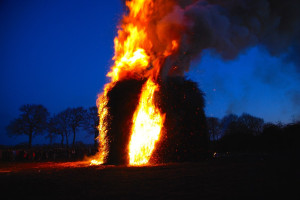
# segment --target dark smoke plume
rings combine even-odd
[[[290,54],[286,57],[295,62],[300,67],[297,52],[300,46],[300,1],[296,0],[201,0],[175,0],[178,6],[174,6],[172,13],[169,13],[163,20],[165,24],[168,20],[174,25],[175,18],[182,21],[176,22],[184,26],[180,30],[182,33],[180,54],[175,62],[179,67],[177,74],[188,70],[191,61],[201,55],[202,51],[208,49],[215,53],[220,55],[224,60],[233,59],[248,48],[257,45],[265,47],[271,54],[276,56],[285,53]],[[175,24],[173,29],[170,30],[176,29]]]

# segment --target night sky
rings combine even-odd
[[[102,91],[104,84],[109,81],[105,76],[112,64],[113,50],[113,39],[116,35],[117,25],[122,16],[123,6],[120,0],[100,1],[57,1],[15,1],[5,0],[0,2],[0,50],[1,84],[0,91],[1,95],[0,122],[0,144],[17,144],[21,142],[27,142],[27,137],[8,137],[5,128],[11,120],[19,116],[19,107],[24,104],[43,104],[51,114],[60,112],[68,107],[82,106],[86,108],[95,105],[98,93]],[[220,118],[229,113],[239,114],[246,112],[252,115],[263,118],[267,122],[278,122],[289,123],[300,119],[300,74],[295,63],[285,53],[275,57],[270,55],[263,47],[255,46],[243,52],[234,60],[226,61],[208,51],[204,51],[201,58],[192,64],[192,70],[185,76],[197,82],[206,95],[206,115]],[[83,131],[77,138],[87,143],[93,143],[93,136],[88,137]],[[40,143],[47,143],[43,136],[33,139],[33,144]]]

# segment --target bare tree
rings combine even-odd
[[[71,108],[67,109],[68,119],[68,125],[71,130],[73,134],[73,139],[72,146],[76,145],[75,144],[76,132],[79,127],[83,124],[84,118],[86,111],[83,107],[78,107],[76,108]]]
[[[28,135],[29,140],[28,143],[28,148],[31,148],[32,144],[32,138],[37,134],[43,133],[45,129],[46,131],[47,125],[47,120],[49,113],[46,108],[42,105],[32,105],[28,104],[20,107],[21,114],[18,118],[10,122],[10,123],[6,128],[7,131],[9,135],[19,135],[23,134]]]
[[[243,113],[239,118],[239,122],[246,126],[246,127],[249,131],[250,132],[255,136],[259,135],[262,131],[263,130],[264,120],[260,118],[252,116],[252,115],[245,113]]]
[[[56,135],[60,135],[61,137],[61,147],[63,147],[64,137],[64,131],[62,122],[60,118],[60,115],[53,115],[50,119],[48,123],[48,128],[49,138],[53,136],[49,136],[51,135],[49,134],[54,135],[52,134]]]
[[[238,118],[238,116],[234,114],[229,114],[225,116],[224,116],[221,121],[222,132],[225,134],[223,135],[230,134],[235,130],[233,129],[236,129]]]
[[[215,140],[217,140],[219,135],[220,135],[221,130],[220,121],[218,118],[212,117],[207,117],[207,121],[208,131],[210,138],[210,139]]]
[[[99,121],[98,110],[96,106],[92,106],[94,107],[90,107],[87,111],[86,116],[84,120],[84,129],[90,134],[94,136],[94,144],[96,148],[98,145],[97,138],[99,134],[98,125],[99,127]]]
[[[69,146],[69,142],[68,137],[70,134],[69,123],[70,109],[67,109],[63,111],[58,114],[58,117],[60,128],[62,132],[65,136],[66,141],[66,145],[67,149]]]
[[[52,145],[53,144],[53,140],[56,136],[57,135],[52,132],[47,131],[49,132],[48,133],[45,138],[48,139],[49,139],[49,144]]]
[[[72,146],[76,145],[75,144],[76,136],[77,129],[82,125],[85,115],[86,111],[81,107],[77,107],[79,108],[68,108],[58,114],[53,116],[49,121],[48,128],[49,133],[53,133],[57,134],[61,136],[61,144],[63,148],[64,137],[65,139],[67,149],[69,146],[69,136],[72,132],[73,133],[73,137]]]

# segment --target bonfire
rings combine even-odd
[[[205,122],[205,116],[203,110],[204,104],[203,95],[194,82],[184,79],[184,73],[188,68],[192,55],[189,51],[187,44],[191,43],[183,32],[186,27],[182,26],[183,22],[183,15],[175,1],[147,0],[134,0],[125,2],[128,10],[124,15],[118,29],[118,35],[114,40],[115,48],[114,63],[107,75],[111,81],[105,85],[103,93],[99,95],[97,102],[100,120],[99,129],[99,152],[91,164],[118,164],[141,165],[158,162],[181,161],[198,159],[200,152],[204,152],[207,138]]]

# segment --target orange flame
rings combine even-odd
[[[163,124],[165,116],[161,114],[159,110],[155,107],[154,102],[154,93],[158,90],[158,86],[149,78],[142,89],[142,93],[140,99],[138,107],[134,114],[133,121],[133,125],[131,139],[129,145],[129,149],[130,165],[140,165],[148,163],[149,160],[154,149],[155,144],[159,139],[160,134]]]
[[[104,91],[98,98],[97,103],[100,121],[99,128],[99,152],[96,159],[91,162],[91,164],[100,164],[105,163],[108,152],[107,132],[108,128],[106,123],[109,113],[106,107],[108,100],[107,93],[115,84],[118,81],[126,79],[148,79],[143,87],[138,105],[133,117],[133,123],[131,137],[129,144],[129,164],[134,165],[138,165],[147,164],[155,147],[155,143],[159,140],[160,134],[165,118],[155,106],[154,101],[154,93],[159,90],[157,80],[166,58],[177,51],[179,47],[179,34],[172,32],[172,35],[164,32],[169,28],[163,24],[158,26],[158,21],[174,9],[173,1],[169,1],[155,0],[126,0],[126,5],[129,9],[128,14],[123,16],[122,22],[118,31],[118,36],[114,39],[115,51],[113,59],[114,63],[107,75],[112,81],[104,86]],[[155,5],[162,4],[163,6]]]
[[[95,159],[92,159],[90,163],[90,165],[99,165],[105,163],[106,157],[107,159],[108,152],[107,129],[107,124],[106,119],[108,116],[109,115],[108,110],[106,106],[108,102],[107,92],[112,88],[114,84],[112,83],[108,83],[110,84],[106,84],[103,94],[99,95],[97,102],[98,111],[99,115],[99,125],[98,127],[99,131],[99,135],[97,139],[98,139],[99,143],[99,150],[98,148],[99,153],[97,155],[96,153]]]

